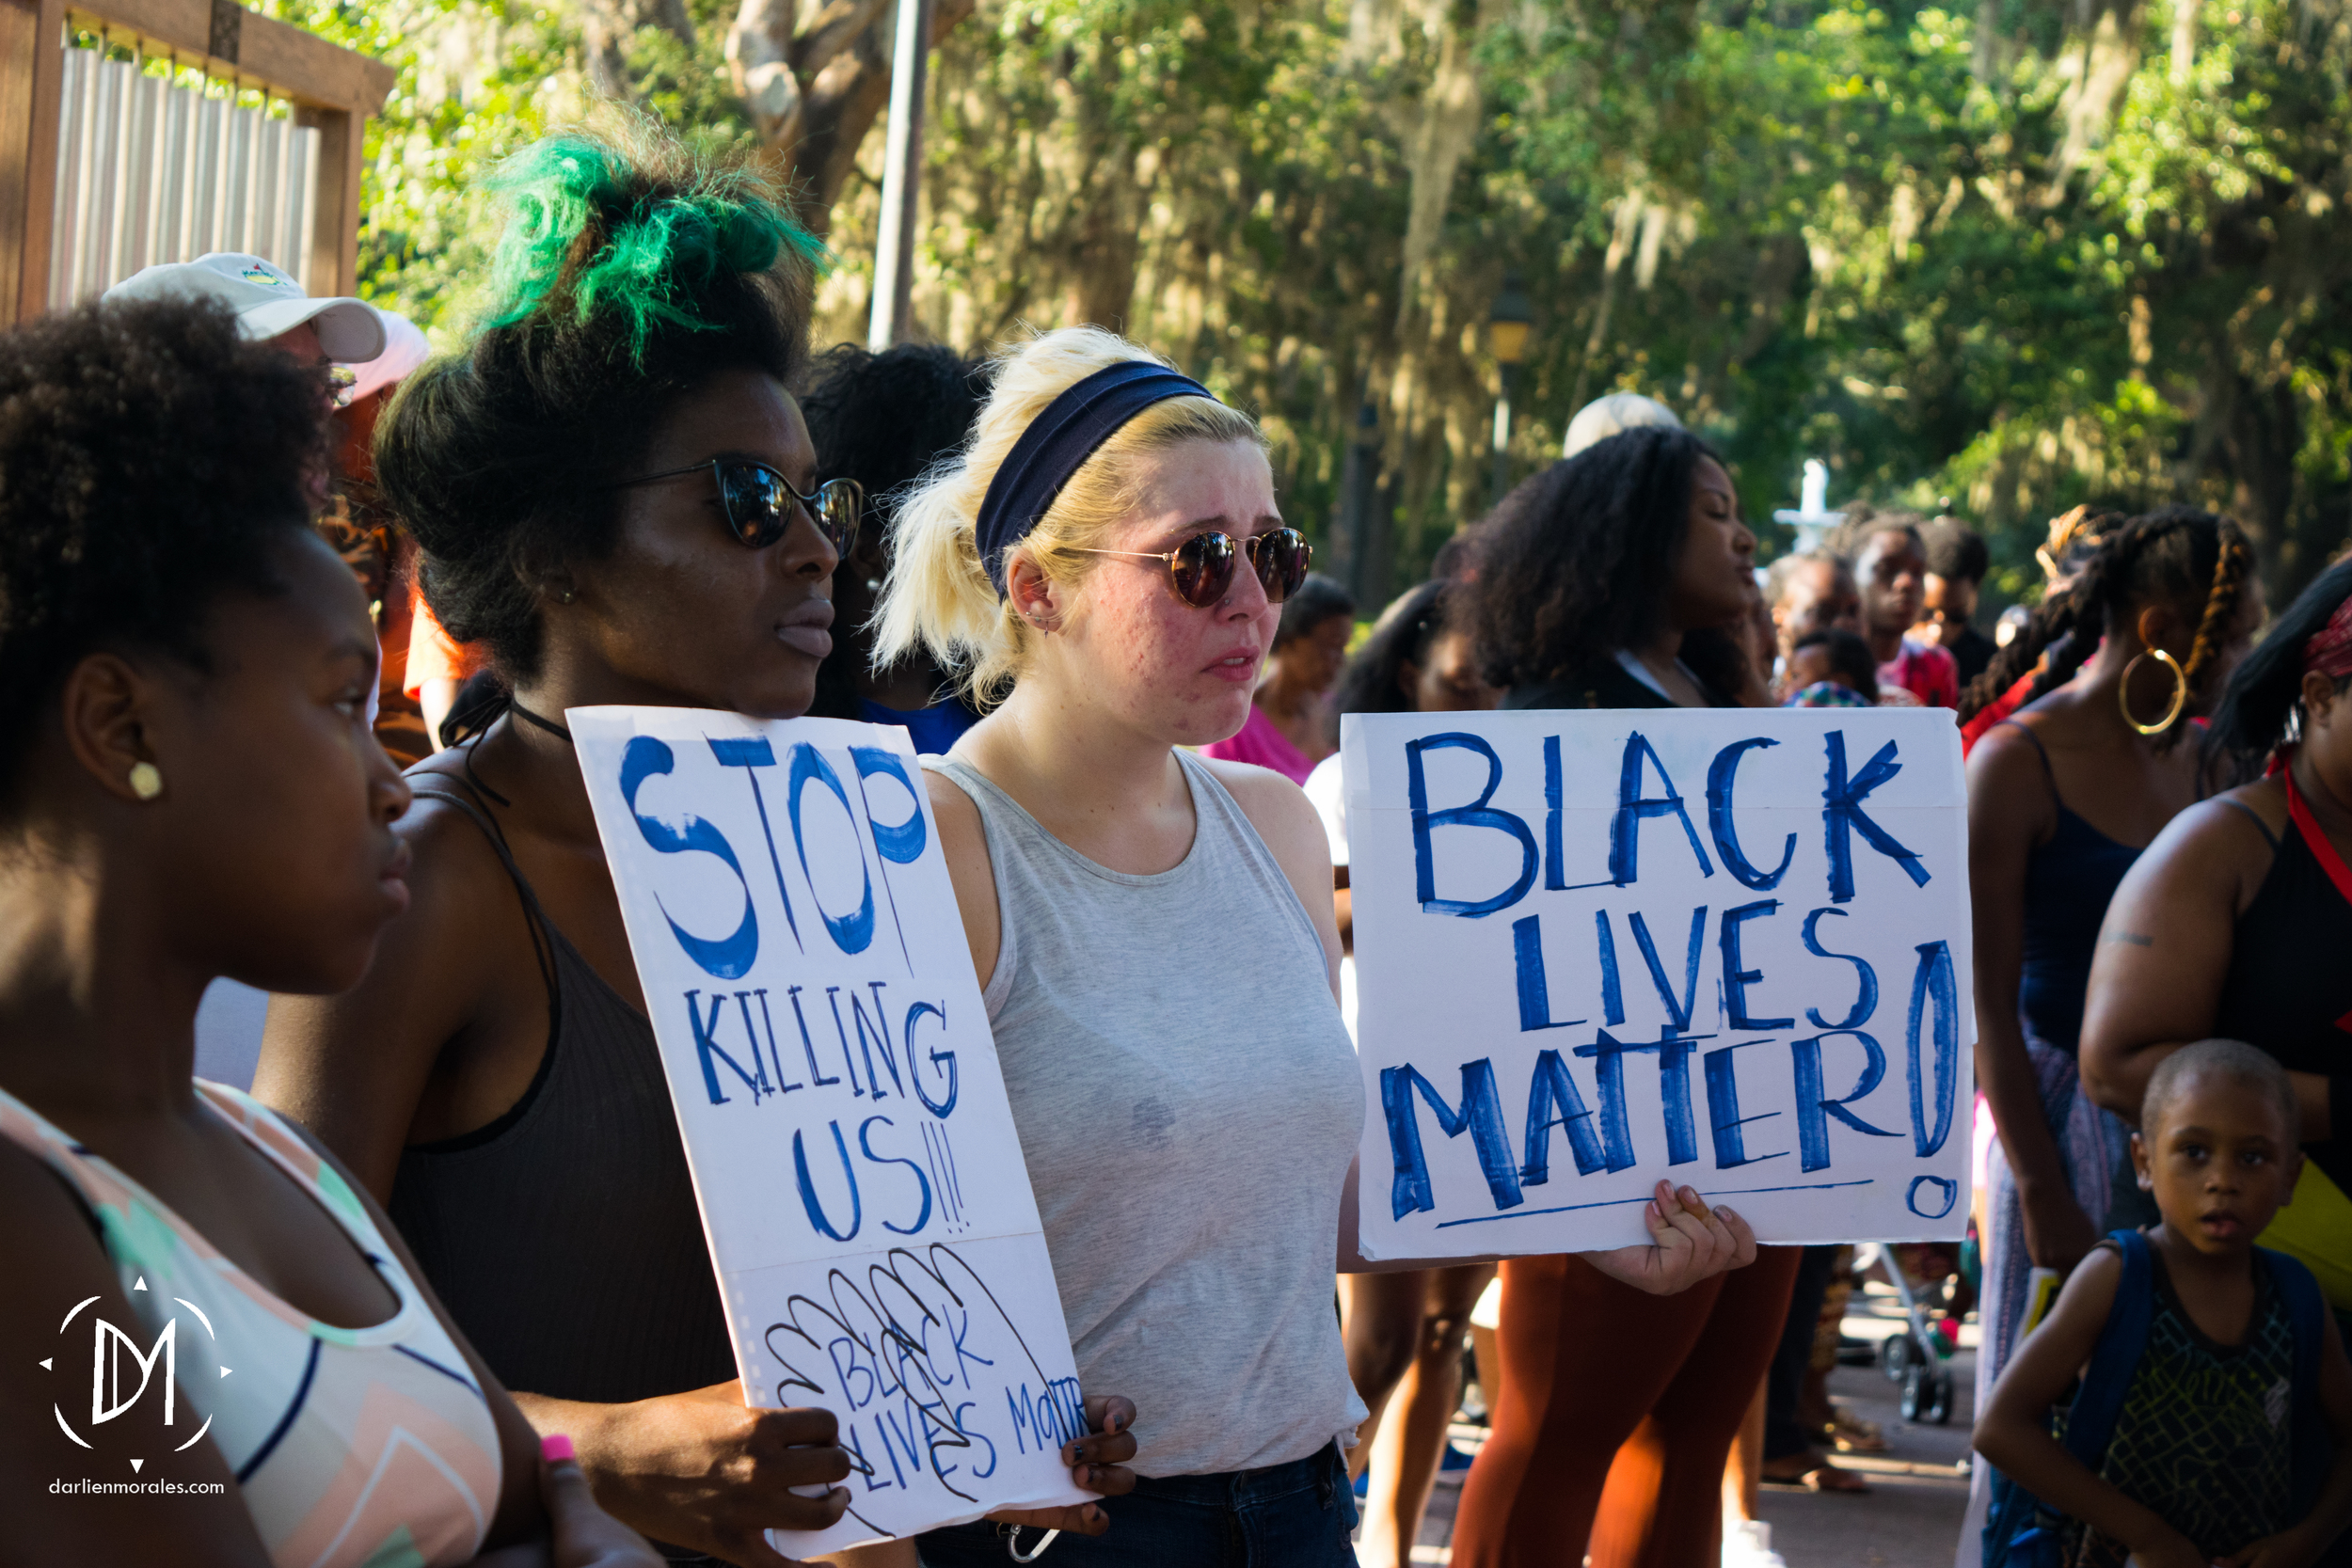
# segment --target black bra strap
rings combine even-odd
[[[528,879],[524,877],[496,819],[475,803],[457,795],[416,787],[413,796],[456,807],[480,829],[498,856],[522,901],[534,955],[546,988],[549,1015],[548,1050],[552,1051],[561,1027],[561,991],[551,928]],[[466,782],[437,773],[436,777],[467,788]]]
[[[2241,811],[2262,834],[2275,855],[2280,847],[2280,840],[2259,813],[2243,801],[2233,798],[2223,797],[2221,802]]]

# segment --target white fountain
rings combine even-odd
[[[1800,507],[1794,510],[1783,509],[1773,512],[1774,520],[1793,527],[1797,533],[1796,549],[1800,554],[1819,548],[1827,530],[1845,520],[1843,513],[1829,510],[1826,503],[1828,471],[1825,462],[1817,458],[1808,458],[1804,465]]]

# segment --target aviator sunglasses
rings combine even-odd
[[[862,511],[863,488],[854,481],[840,477],[818,485],[813,494],[803,495],[777,470],[755,460],[722,457],[688,467],[620,481],[609,488],[628,488],[691,474],[709,472],[716,478],[719,499],[731,531],[744,546],[757,550],[780,541],[790,526],[790,509],[797,501],[838,557],[846,559],[854,546]]]
[[[1154,560],[1165,563],[1171,592],[1183,602],[1194,608],[1210,608],[1224,598],[1234,579],[1237,559],[1246,553],[1270,604],[1279,604],[1299,589],[1308,573],[1312,548],[1298,531],[1287,527],[1238,541],[1223,531],[1209,531],[1192,536],[1172,551],[1156,553],[1096,549],[1079,550],[1084,553]]]

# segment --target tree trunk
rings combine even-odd
[[[579,0],[590,84],[600,96],[630,101],[637,94],[628,68],[628,45],[641,28],[652,25],[671,34],[691,50],[695,34],[684,0]]]
[[[2003,8],[2002,0],[1979,0],[1972,57],[1972,74],[1980,82],[1991,84],[2002,71],[2004,62],[1999,31]]]
[[[1407,229],[1404,241],[1388,398],[1389,415],[1384,467],[1391,485],[1410,495],[1416,487],[1405,481],[1409,469],[1434,459],[1422,437],[1430,412],[1423,395],[1427,355],[1433,349],[1428,269],[1443,230],[1456,170],[1477,138],[1483,105],[1475,58],[1478,33],[1503,11],[1499,0],[1439,0],[1434,14],[1439,29],[1438,58],[1422,100],[1422,119],[1410,151]],[[1387,601],[1393,509],[1383,505],[1371,519],[1363,581],[1372,603]]]
[[[1633,243],[1646,201],[1638,189],[1621,198],[1615,212],[1611,243],[1604,256],[1602,287],[1569,402],[1570,418],[1584,405],[1592,370],[1604,351],[1609,336],[1618,277]]]
[[[744,102],[771,166],[787,181],[803,221],[820,237],[829,230],[831,211],[855,165],[858,148],[888,102],[894,18],[890,0],[826,0],[806,18],[799,0],[741,0],[724,43],[731,87]],[[695,33],[684,0],[579,0],[589,82],[598,95],[627,102],[639,94],[628,66],[629,44],[644,26],[659,27],[692,51]],[[931,44],[973,11],[976,0],[937,0]]]
[[[2340,535],[2332,531],[2306,529],[2323,537],[2304,539],[2292,527],[2296,478],[2295,459],[2302,441],[2301,418],[2293,388],[2283,379],[2259,384],[2233,367],[2233,348],[2224,338],[2214,344],[2210,369],[2201,379],[2200,418],[2191,440],[2188,479],[2209,476],[2227,487],[2228,508],[2253,540],[2272,606],[2281,606],[2326,564],[2328,547]]]
[[[798,134],[768,144],[785,172],[803,222],[819,237],[829,231],[831,213],[854,166],[860,145],[889,100],[894,14],[879,0],[833,0],[795,42],[791,65],[806,85],[799,105],[799,124],[779,129]],[[973,11],[976,0],[938,0],[934,12],[931,44]]]
[[[2097,9],[2080,43],[2078,74],[2060,100],[2066,132],[2052,160],[2042,203],[2047,207],[2063,199],[2070,177],[2090,158],[2092,149],[2106,135],[2114,108],[2137,66],[2139,55],[2138,0],[2086,0],[2085,9]]]
[[[743,100],[762,142],[770,146],[787,145],[799,138],[803,99],[791,61],[791,49],[798,20],[798,0],[744,0],[726,39],[725,54],[735,92]]]

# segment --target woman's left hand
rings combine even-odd
[[[1579,1255],[1607,1275],[1653,1294],[1667,1295],[1679,1292],[1709,1277],[1754,1261],[1757,1243],[1748,1224],[1729,1208],[1709,1208],[1695,1190],[1685,1185],[1677,1194],[1670,1181],[1661,1180],[1644,1213],[1653,1243]]]
[[[1084,1408],[1092,1435],[1071,1442],[1062,1449],[1062,1461],[1071,1466],[1074,1484],[1104,1497],[1124,1496],[1133,1490],[1136,1477],[1123,1463],[1135,1456],[1138,1446],[1130,1429],[1136,1412],[1133,1402],[1122,1396],[1105,1396],[1086,1400]],[[1097,1504],[1089,1504],[1033,1510],[1001,1510],[986,1515],[992,1522],[1092,1536],[1103,1534],[1109,1527],[1108,1515]]]

